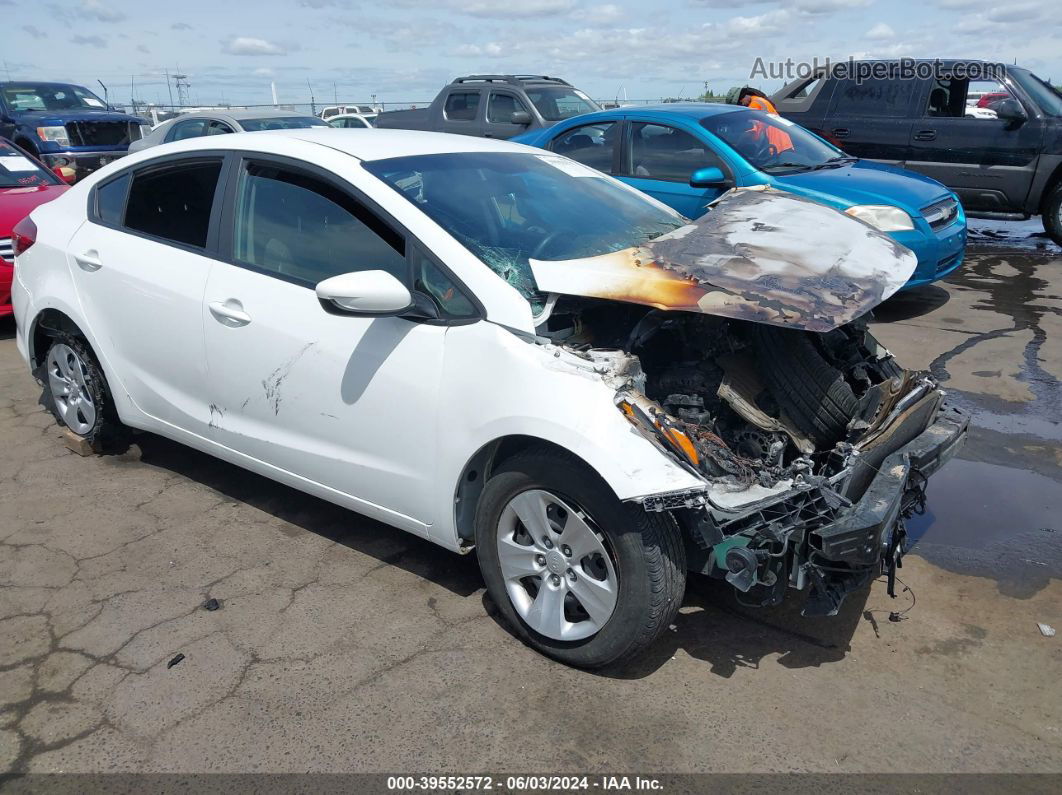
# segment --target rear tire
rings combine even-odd
[[[796,427],[810,438],[818,449],[829,448],[845,437],[847,426],[857,409],[858,400],[840,371],[831,365],[818,350],[809,332],[755,324],[751,328],[751,336],[755,349],[760,373],[777,403]]]
[[[1042,220],[1046,233],[1057,245],[1062,246],[1062,182],[1056,184],[1046,198],[1044,203]]]
[[[599,476],[574,457],[551,449],[531,448],[503,462],[485,486],[477,507],[475,527],[478,560],[489,594],[516,635],[534,649],[561,662],[578,667],[593,668],[628,660],[643,651],[671,624],[682,602],[686,574],[685,551],[679,528],[668,513],[649,513],[639,506],[622,503]],[[554,620],[547,618],[552,604]]]
[[[84,339],[66,332],[60,332],[52,340],[45,357],[42,375],[43,384],[41,402],[53,415],[60,426],[67,428],[73,433],[88,442],[98,453],[123,436],[125,429],[118,418],[106,379],[94,354]]]

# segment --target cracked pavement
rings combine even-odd
[[[918,603],[899,624],[888,613],[909,606],[911,593],[890,601],[881,582],[848,602],[837,619],[801,619],[794,598],[776,610],[746,611],[715,583],[694,577],[676,625],[646,657],[625,668],[591,674],[565,668],[528,651],[497,622],[471,555],[463,557],[152,435],[139,435],[125,454],[81,458],[69,451],[15,350],[11,320],[0,326],[0,772],[562,772],[585,771],[1062,771],[1062,693],[1058,686],[1061,639],[1041,637],[1036,622],[1062,628],[1059,502],[1062,439],[1058,379],[1062,372],[1062,258],[1054,252],[971,251],[970,262],[950,283],[906,295],[881,308],[877,332],[905,363],[931,369],[979,416],[956,481],[928,489],[932,514],[902,572]],[[1037,477],[1023,512],[981,530],[970,515],[981,492],[1005,507],[1009,498],[989,476],[997,470]],[[222,604],[215,612],[201,606],[211,596]],[[1016,557],[1000,551],[1025,539]]]

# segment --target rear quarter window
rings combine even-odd
[[[97,188],[95,199],[95,215],[98,220],[106,224],[117,226],[122,222],[129,185],[130,177],[128,173]]]

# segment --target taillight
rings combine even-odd
[[[29,249],[35,242],[37,234],[37,228],[34,222],[28,216],[15,225],[12,231],[13,245],[13,251],[15,256],[19,256]]]

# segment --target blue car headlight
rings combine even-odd
[[[898,207],[887,205],[858,205],[847,208],[844,212],[849,215],[865,222],[884,232],[889,232],[911,230],[915,228],[913,220],[909,214]]]

